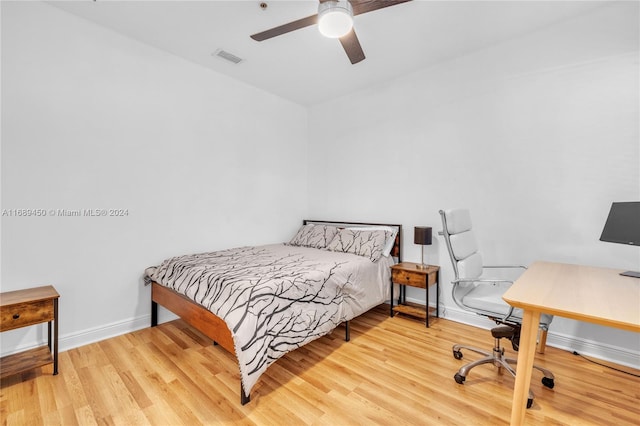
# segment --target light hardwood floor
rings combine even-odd
[[[351,342],[344,342],[344,327],[289,354],[269,367],[252,392],[252,402],[242,407],[239,402],[239,372],[233,357],[178,320],[60,353],[59,375],[51,377],[51,366],[3,380],[0,392],[0,416],[4,425],[64,424],[169,425],[226,424],[267,425],[350,425],[354,424],[379,425],[498,425],[509,424],[513,378],[487,365],[472,369],[464,385],[457,385],[452,376],[464,362],[475,359],[479,356],[466,351],[464,360],[454,360],[451,350],[452,343],[461,342],[485,348],[491,348],[492,339],[488,331],[441,319],[436,319],[428,330],[422,322],[399,316],[388,318],[388,308],[383,305],[351,321]],[[554,390],[541,386],[539,373],[534,372],[532,389],[536,397],[533,407],[527,411],[526,424],[577,425],[640,425],[640,379],[593,364],[568,352],[549,347],[544,355],[537,354],[536,362],[552,370],[556,377]]]

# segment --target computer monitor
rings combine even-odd
[[[609,214],[600,238],[601,241],[640,246],[640,202],[613,202]],[[622,275],[640,278],[640,272],[634,271],[627,271],[620,274]]]

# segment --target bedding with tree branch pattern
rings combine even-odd
[[[367,258],[353,254],[279,244],[268,245],[235,248],[220,251],[175,257],[165,260],[161,265],[147,269],[146,274],[149,280],[168,287],[188,297],[225,321],[232,334],[241,374],[242,384],[247,395],[268,366],[287,353],[330,332],[341,323],[352,319],[388,299],[391,258],[383,257],[376,263]]]

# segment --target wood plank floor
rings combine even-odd
[[[480,366],[471,371],[464,385],[457,385],[452,376],[463,363],[479,357],[467,351],[463,360],[454,360],[450,345],[459,342],[490,349],[493,340],[488,331],[437,318],[429,330],[421,322],[399,316],[388,318],[388,307],[382,305],[351,322],[351,342],[344,342],[344,327],[289,354],[270,367],[252,391],[252,402],[242,407],[239,402],[239,372],[233,357],[179,320],[60,353],[59,375],[51,376],[49,366],[3,380],[0,389],[0,417],[5,425],[61,424],[66,425],[187,425],[210,424],[275,425],[424,425],[498,425],[509,424],[513,380],[508,374],[500,375],[493,366]],[[549,347],[544,355],[537,354],[537,363],[554,371],[556,387],[552,390],[542,387],[539,373],[534,372],[532,389],[536,397],[533,407],[527,411],[526,424],[577,425],[640,425],[640,379],[596,365],[568,352]]]

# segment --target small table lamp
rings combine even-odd
[[[419,269],[425,269],[429,266],[424,263],[424,246],[432,244],[432,227],[414,227],[414,243],[421,245],[421,264],[416,267]]]

